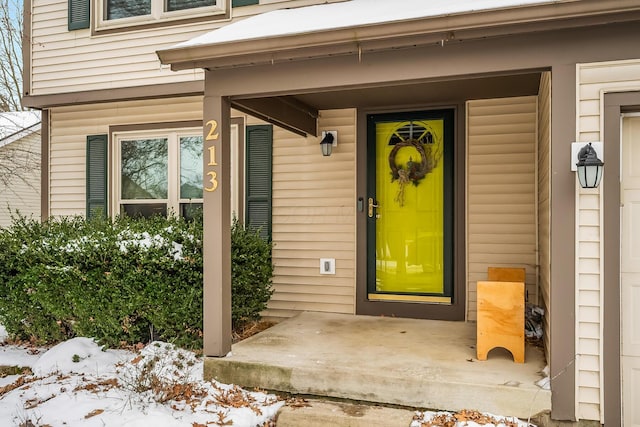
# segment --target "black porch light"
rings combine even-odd
[[[321,148],[323,156],[330,156],[332,152],[332,148],[334,143],[334,136],[332,131],[325,131],[327,132],[323,132],[323,137],[320,143]]]
[[[599,185],[602,178],[604,164],[598,157],[596,152],[591,143],[589,143],[582,147],[578,153],[577,173],[580,184],[582,188],[597,188]]]

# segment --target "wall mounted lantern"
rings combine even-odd
[[[332,148],[337,145],[337,131],[322,131],[322,137],[320,143],[321,148],[323,156],[330,156],[332,152]]]
[[[577,154],[578,162],[576,163],[578,179],[582,188],[597,188],[599,185],[602,178],[604,163],[598,158],[597,153],[591,142],[581,148]]]

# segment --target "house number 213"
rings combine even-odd
[[[206,141],[217,141],[220,135],[216,132],[218,125],[217,120],[209,120],[206,124],[209,128],[209,130],[206,137]],[[203,189],[208,192],[212,192],[216,190],[218,186],[217,173],[214,171],[209,171],[205,174],[209,177],[209,185]],[[216,149],[215,145],[211,145],[208,149],[209,153],[209,160],[207,164],[209,166],[218,166],[216,159]]]

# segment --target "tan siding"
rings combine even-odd
[[[527,289],[530,299],[536,301],[536,192],[536,97],[517,97],[512,98],[472,101],[467,102],[467,145],[467,212],[468,306],[467,319],[476,320],[476,281],[486,279],[488,266],[523,267],[527,269]]]
[[[538,233],[538,268],[539,292],[538,304],[544,308],[545,312],[543,330],[545,354],[549,361],[550,351],[549,347],[550,339],[550,272],[551,264],[550,241],[550,152],[551,92],[551,72],[542,72],[538,100]]]
[[[202,97],[185,97],[185,98],[98,104],[88,106],[55,108],[50,111],[51,128],[50,133],[50,216],[71,215],[84,215],[86,207],[85,200],[85,148],[87,135],[108,133],[110,125],[118,125],[169,122],[171,121],[202,120]]]
[[[11,212],[20,214],[27,217],[40,218],[40,132],[36,131],[18,140],[4,146],[0,147],[0,162],[9,161],[14,164],[23,166],[21,176],[5,176],[0,184],[0,227],[5,227],[11,224]]]
[[[338,130],[338,144],[330,157],[322,157],[317,137],[303,138],[274,126],[273,175],[273,238],[274,242],[273,259],[275,267],[274,285],[275,291],[265,315],[269,317],[288,317],[305,310],[345,313],[355,313],[355,139],[355,109],[322,111],[319,120],[319,130]],[[336,258],[336,275],[320,275],[319,268],[319,258]]]
[[[67,0],[32,0],[32,56],[31,95],[39,95],[68,92],[189,81],[203,79],[203,73],[197,69],[175,72],[160,64],[155,52],[205,33],[230,22],[226,20],[163,26],[158,28],[119,32],[114,34],[100,34],[92,35],[90,29],[67,31]],[[236,8],[233,12],[235,19],[277,8],[306,5],[325,2],[313,0],[294,0],[274,4]]]
[[[586,190],[578,189],[578,199],[576,212],[577,236],[576,306],[577,316],[577,390],[578,400],[577,415],[578,419],[602,420],[601,406],[603,397],[601,388],[602,378],[602,342],[603,256],[601,244],[603,236],[602,221],[602,197],[601,190]],[[640,60],[628,60],[589,64],[577,64],[577,81],[577,141],[602,141],[603,131],[602,127],[603,119],[602,103],[606,92],[640,90]]]

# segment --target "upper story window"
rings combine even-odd
[[[226,14],[226,4],[231,0],[97,0],[97,29],[119,28],[153,24],[157,22],[194,19],[216,15]]]

